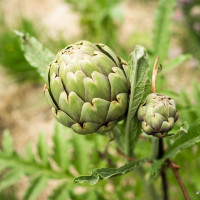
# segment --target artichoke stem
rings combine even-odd
[[[157,74],[159,67],[158,63],[157,65],[159,58],[159,56],[157,56],[157,57],[154,64],[152,76],[152,85],[151,83],[152,89],[152,93],[156,93],[156,80]]]

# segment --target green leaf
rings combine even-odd
[[[27,160],[32,161],[30,162],[35,162],[35,156],[32,149],[32,143],[28,143],[26,147],[26,154]]]
[[[70,129],[67,129],[61,125],[57,123],[56,123],[54,131],[53,140],[53,156],[54,160],[59,167],[64,171],[69,167],[70,159],[68,152],[69,146],[69,145],[66,138],[67,131],[70,131]]]
[[[48,149],[48,145],[45,138],[45,134],[43,133],[42,132],[39,136],[39,138],[37,144],[37,149],[39,157],[41,161],[44,166],[48,166],[49,164],[49,159],[48,161],[49,156]]]
[[[167,56],[169,47],[170,41],[169,43],[170,33],[170,28],[172,21],[172,16],[174,12],[174,9],[176,4],[176,0],[160,0],[159,3],[156,13],[154,21],[153,34],[153,61],[158,55],[160,58],[160,64]]]
[[[147,84],[149,84],[148,79],[148,73],[149,69],[148,62],[148,58],[147,53],[144,47],[138,45],[131,54],[129,58],[129,66],[130,68],[129,75],[131,87],[131,92],[130,96],[128,112],[126,124],[125,135],[125,141],[126,147],[125,151],[126,155],[132,156],[134,144],[141,129],[141,124],[138,119],[137,116],[137,110],[143,99],[147,94],[144,93],[148,91],[147,88]]]
[[[3,152],[7,155],[12,155],[14,151],[13,150],[13,140],[10,134],[10,131],[9,130],[5,130],[3,133],[3,137],[2,142]]]
[[[193,145],[198,142],[200,142],[200,118],[190,125],[190,126],[187,134],[185,134],[174,142],[172,145],[170,145],[164,155],[164,158],[171,158],[177,155],[180,151]]]
[[[183,150],[189,147],[190,147],[196,143],[200,142],[200,118],[198,119],[190,125],[190,126],[187,133],[183,134],[182,137],[179,138],[175,140],[175,142],[171,145],[169,145],[167,150],[166,150],[162,159],[153,162],[153,163],[151,167],[151,175],[152,177],[156,175],[160,169],[162,165],[166,159],[175,157],[175,156]]]
[[[188,127],[189,129],[188,125],[189,126],[187,122],[186,122],[182,124],[180,128],[177,132],[177,133],[171,136],[167,137],[166,138],[166,139],[173,140],[179,139],[179,138],[183,136],[183,135],[188,133]]]
[[[20,42],[21,48],[27,61],[28,61],[30,65],[36,68],[42,78],[46,81],[46,70],[47,66],[51,63],[54,58],[55,60],[55,55],[49,50],[42,45],[37,39],[31,36],[30,37],[28,33],[24,33],[17,31],[15,31],[16,35],[20,38]]]
[[[12,169],[14,170],[9,170],[11,171],[7,172],[3,179],[1,179],[0,186],[0,191],[1,191],[6,188],[14,184],[22,177],[23,173],[17,169]]]
[[[41,193],[46,186],[47,184],[47,178],[45,177],[36,177],[38,178],[34,178],[31,182],[29,186],[25,192],[25,194],[23,198],[25,200],[35,200]]]
[[[184,54],[182,55],[181,55],[170,60],[167,64],[167,65],[164,66],[161,72],[163,74],[172,69],[178,66],[191,58],[193,57],[189,54]]]
[[[69,196],[69,192],[67,187],[67,183],[62,183],[64,184],[60,184],[56,189],[54,189],[51,195],[48,199],[51,200],[66,200]]]
[[[92,185],[96,184],[100,179],[106,180],[112,177],[122,175],[131,171],[136,168],[140,166],[145,162],[148,160],[146,159],[142,159],[144,160],[139,160],[135,162],[132,162],[123,166],[119,168],[106,168],[96,169],[92,170],[92,174],[88,176],[80,176],[74,179],[74,182],[77,183],[81,183],[86,182]]]
[[[4,167],[7,168],[14,168],[22,171],[27,174],[41,174],[48,177],[52,179],[69,179],[72,177],[68,174],[60,171],[57,171],[52,168],[46,167],[34,161],[31,162],[26,160],[20,156],[15,154],[10,156],[5,155],[4,153],[0,152],[0,165],[6,166]]]
[[[84,136],[76,134],[73,134],[72,142],[73,148],[73,153],[74,159],[73,164],[74,162],[75,167],[80,174],[86,173],[89,169],[89,165],[90,161],[89,156],[88,157],[89,144]]]
[[[150,181],[154,180],[157,176],[158,178],[158,176],[160,172],[160,170],[165,160],[163,159],[159,159],[161,160],[154,160],[151,166],[150,171]]]

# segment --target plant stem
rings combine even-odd
[[[156,93],[156,80],[158,68],[160,66],[157,66],[157,64],[159,59],[158,55],[157,57],[154,64],[152,78],[152,84],[151,82],[152,89],[152,93]]]
[[[151,152],[151,159],[153,160],[158,158],[158,154],[159,148],[158,149],[159,142],[159,138],[155,137],[152,137],[152,141]]]
[[[163,142],[162,138],[152,138],[152,159],[161,159],[163,157],[164,151]],[[168,187],[167,180],[166,176],[165,169],[163,168],[160,173],[161,177],[163,192],[163,200],[168,200]],[[156,79],[159,65],[157,65],[159,59],[158,55],[157,57],[154,64],[152,76],[152,84],[151,82],[152,89],[152,93],[156,93]]]
[[[152,140],[152,150],[151,159],[153,160],[162,158],[162,157],[164,153],[163,144],[163,140],[159,138],[153,137]],[[161,174],[160,172],[162,184],[163,196],[163,200],[168,200],[168,186],[166,176],[164,169],[162,169]]]
[[[160,174],[161,176],[162,185],[163,191],[163,200],[168,200],[168,188],[167,179],[165,171],[165,169],[162,169]],[[161,137],[159,140],[158,150],[159,148],[158,155],[158,159],[162,158],[164,153],[163,143],[163,139]]]
[[[168,186],[167,181],[166,174],[164,170],[162,170],[161,173],[162,186],[163,190],[163,200],[168,200],[168,192],[167,192],[168,190]]]
[[[183,193],[186,200],[190,200],[190,198],[184,186],[178,171],[179,167],[179,166],[174,163],[173,161],[169,160],[170,166],[172,169],[178,182],[181,189]]]

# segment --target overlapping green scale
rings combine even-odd
[[[129,98],[129,83],[127,76],[128,66],[126,62],[116,56],[114,52],[107,46],[103,44],[96,44],[86,41],[81,41],[68,46],[57,54],[56,59],[49,65],[47,73],[48,81],[44,88],[44,92],[51,107],[54,116],[59,122],[68,127],[71,127],[76,133],[85,134],[97,132],[101,133],[109,131],[116,125],[119,120],[121,120],[127,111]]]
[[[146,134],[155,136],[161,138],[166,136],[168,132],[172,129],[178,117],[178,113],[176,109],[176,103],[170,98],[164,95],[160,95],[156,93],[152,93],[147,96],[144,103],[139,107],[138,112],[138,117],[139,119],[142,123],[142,128],[143,130]]]

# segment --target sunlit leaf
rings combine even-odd
[[[141,124],[138,119],[137,114],[137,110],[142,101],[147,94],[145,94],[145,92],[149,93],[148,88],[149,83],[148,80],[148,73],[149,69],[148,60],[148,56],[146,51],[143,47],[138,45],[131,54],[129,58],[129,68],[130,66],[129,76],[131,87],[131,91],[129,103],[128,113],[126,122],[125,137],[126,148],[125,151],[126,155],[127,155],[131,156],[132,154],[134,144],[141,129]]]
[[[37,198],[46,186],[47,184],[47,180],[49,180],[45,177],[36,177],[38,178],[34,178],[31,182],[27,190],[26,191],[23,199],[26,200],[33,200],[37,199]]]
[[[119,168],[106,168],[96,169],[92,170],[92,174],[88,176],[80,176],[74,179],[74,182],[77,183],[81,183],[86,182],[92,185],[96,184],[100,179],[106,180],[112,177],[122,175],[131,171],[138,167],[142,164],[148,160],[145,159],[143,160],[139,160],[135,162],[132,162],[123,166]]]
[[[5,130],[3,133],[2,145],[4,153],[7,155],[9,155],[13,154],[13,140],[10,134],[9,130]]]
[[[17,31],[15,31],[16,35],[20,38],[21,49],[23,50],[25,58],[29,63],[32,66],[36,68],[42,78],[46,81],[46,69],[47,67],[55,57],[55,55],[49,50],[42,45],[35,37],[29,36],[29,34],[28,33],[24,33]]]

